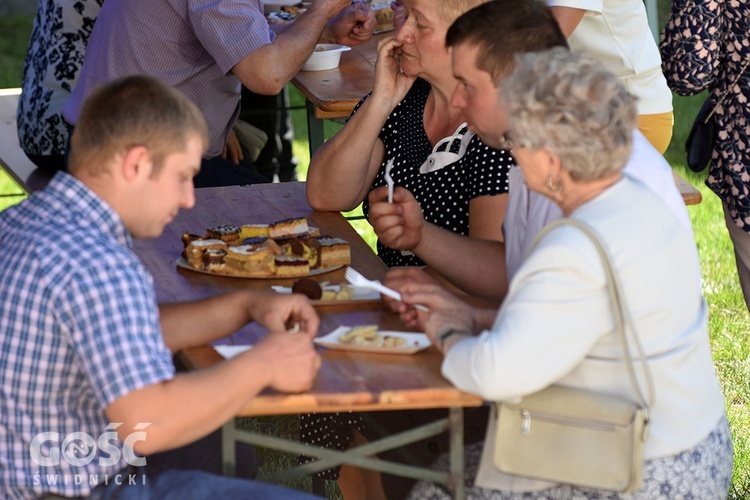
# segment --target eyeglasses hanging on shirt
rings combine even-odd
[[[457,161],[464,156],[471,140],[475,134],[473,131],[469,130],[466,121],[455,130],[454,134],[439,141],[434,147],[432,152],[427,158],[421,166],[419,172],[423,174],[439,170]]]

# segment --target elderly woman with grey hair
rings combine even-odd
[[[519,56],[517,68],[501,87],[511,123],[506,138],[530,188],[552,199],[567,217],[585,223],[597,233],[609,252],[651,372],[655,396],[651,406],[651,426],[644,448],[644,483],[638,491],[628,494],[539,481],[500,473],[493,465],[495,419],[491,417],[484,445],[469,446],[466,455],[469,498],[683,498],[724,499],[728,493],[732,470],[732,445],[722,395],[712,363],[707,328],[707,309],[702,293],[698,257],[692,236],[655,193],[620,173],[630,152],[636,116],[635,100],[615,77],[594,60],[560,49]],[[431,285],[411,283],[402,289],[404,303],[428,305],[430,312],[419,312],[427,334],[444,355],[442,372],[456,387],[491,401],[511,400],[531,394],[552,384],[607,393],[634,400],[623,361],[624,355],[615,328],[604,269],[593,242],[578,228],[567,225],[554,228],[539,243],[512,280],[508,297],[493,320]],[[412,492],[412,498],[441,498],[445,493],[433,485],[421,483]]]

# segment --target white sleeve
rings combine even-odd
[[[573,228],[559,228],[550,233],[524,264],[511,284],[510,292],[491,329],[483,332],[478,336],[455,343],[445,357],[442,367],[442,374],[460,389],[493,401],[511,399],[535,392],[562,378],[580,364],[602,337],[613,331],[614,323],[603,268],[593,245],[584,234]]]

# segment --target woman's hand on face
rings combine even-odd
[[[368,198],[370,203],[369,220],[375,231],[381,243],[390,248],[402,250],[413,250],[421,243],[425,226],[425,222],[420,205],[411,193],[403,187],[395,187],[393,195],[393,203],[388,203],[388,188],[384,186],[371,191]]]
[[[378,45],[378,58],[376,63],[375,82],[371,98],[379,99],[379,102],[388,103],[389,109],[389,113],[404,98],[414,81],[416,77],[410,77],[401,72],[400,65],[402,47],[403,43],[395,39],[395,37],[389,37],[380,41]]]

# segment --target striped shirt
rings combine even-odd
[[[45,190],[36,193],[23,202],[0,213],[0,379],[0,497],[24,498],[50,492],[68,496],[85,495],[98,483],[126,468],[124,455],[114,464],[107,453],[78,440],[78,455],[65,454],[76,449],[67,438],[76,433],[84,433],[97,441],[109,424],[103,409],[120,397],[139,389],[174,377],[171,354],[163,342],[152,278],[130,248],[131,238],[118,214],[70,174],[59,172]]]
[[[223,149],[228,134],[239,114],[241,83],[230,70],[246,56],[275,39],[264,16],[262,0],[226,0],[208,3],[204,0],[167,0],[152,2],[137,0],[119,0],[115,2],[104,2],[90,39],[78,83],[63,109],[63,115],[70,124],[77,123],[79,112],[84,100],[97,85],[126,76],[142,74],[158,78],[179,90],[194,102],[203,113],[209,126],[210,142],[207,157],[217,156]]]

